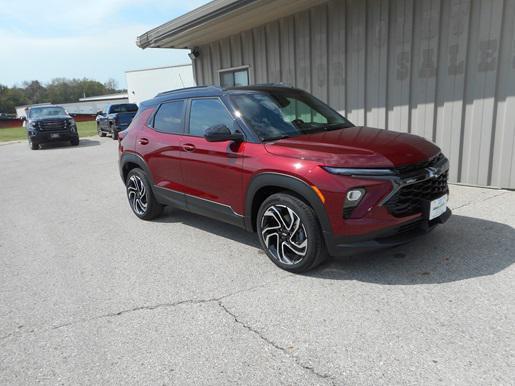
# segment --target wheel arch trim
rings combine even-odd
[[[256,194],[260,189],[268,187],[279,188],[292,191],[304,198],[314,210],[316,214],[325,238],[327,233],[332,233],[332,228],[326,211],[324,205],[317,194],[307,182],[295,176],[274,172],[263,172],[253,177],[249,184],[245,198],[245,225],[247,229],[253,231],[255,219],[252,210],[254,201]]]
[[[144,171],[152,186],[154,185],[154,181],[152,175],[148,166],[143,158],[139,155],[131,152],[126,153],[122,154],[119,164],[119,169],[122,180],[125,184],[124,173],[124,169],[127,164],[132,163],[137,165]]]

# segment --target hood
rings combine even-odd
[[[71,119],[73,118],[69,115],[57,115],[53,116],[49,116],[34,118],[28,119],[32,122],[36,122],[45,121],[50,120],[48,121],[54,120],[58,120]]]
[[[366,127],[352,127],[341,129],[299,136],[280,140],[265,144],[266,150],[271,153],[282,156],[315,161],[327,166],[345,167],[391,168],[425,161],[439,153],[440,149],[435,145],[419,136],[391,131]]]

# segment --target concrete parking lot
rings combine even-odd
[[[109,138],[83,139],[80,147],[54,146],[38,151],[30,151],[25,142],[0,146],[0,384],[123,384],[397,384],[514,384],[515,370],[515,192],[457,186],[451,186],[451,207],[455,213],[449,222],[424,238],[403,247],[334,261],[306,275],[293,275],[277,269],[259,249],[255,236],[237,228],[188,213],[170,210],[157,222],[141,222],[130,211],[117,168],[116,143]]]

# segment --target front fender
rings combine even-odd
[[[314,210],[317,216],[325,238],[327,234],[332,234],[332,228],[323,203],[310,185],[306,181],[294,176],[272,172],[265,172],[257,175],[250,181],[245,198],[245,225],[248,230],[254,230],[256,218],[253,214],[253,205],[256,194],[260,189],[268,187],[281,188],[292,191],[307,201]]]

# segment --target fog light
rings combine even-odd
[[[359,202],[359,201],[363,195],[364,191],[364,189],[354,189],[347,192],[347,201],[350,202]]]
[[[356,188],[348,191],[346,195],[343,212],[344,218],[350,218],[354,209],[357,207],[363,198],[366,192],[365,188]]]

